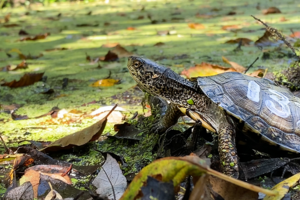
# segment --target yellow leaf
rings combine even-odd
[[[295,186],[298,182],[300,178],[300,173],[298,173],[287,179],[281,182],[274,186],[271,190],[274,191],[278,192],[278,195],[274,196],[267,196],[263,199],[266,200],[281,200],[288,192],[290,188]]]
[[[222,57],[222,58],[224,62],[229,64],[230,65],[238,72],[242,73],[247,69],[237,63],[230,61],[226,58],[223,56]]]
[[[181,72],[181,75],[184,75],[189,78],[193,77],[206,76],[211,76],[226,72],[228,72],[237,71],[233,68],[229,68],[213,64],[203,62],[200,64],[195,64],[197,65]]]
[[[100,86],[105,87],[109,87],[114,85],[120,82],[118,81],[120,80],[112,79],[103,79],[99,80],[95,82],[90,86],[94,87],[98,87]]]

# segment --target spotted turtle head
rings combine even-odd
[[[165,79],[163,75],[169,69],[159,65],[151,60],[136,56],[132,56],[128,58],[128,62],[127,66],[131,75],[141,88],[152,94],[158,94],[162,92],[163,86]]]

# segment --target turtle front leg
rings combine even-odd
[[[236,146],[235,141],[235,131],[233,127],[229,124],[227,124],[220,127],[218,135],[218,148],[220,159],[222,171],[227,175],[231,176],[235,178],[238,178],[239,174],[238,163],[238,159]]]
[[[155,124],[154,125],[150,130],[156,133],[162,134],[163,133],[170,127],[177,123],[178,119],[182,114],[182,113],[178,108],[176,105],[171,103],[172,104],[169,104],[165,114],[161,117],[159,121]]]

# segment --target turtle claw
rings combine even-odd
[[[154,123],[151,129],[150,130],[151,133],[160,134],[162,134],[169,128],[164,126],[163,125],[159,120],[158,122]]]

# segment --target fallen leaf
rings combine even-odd
[[[10,19],[11,13],[9,13],[5,15],[4,19],[5,23],[8,23]]]
[[[295,38],[300,38],[300,31],[295,31],[297,32],[294,32],[289,36]]]
[[[21,36],[25,36],[29,35],[26,31],[21,29],[19,32],[20,37]]]
[[[59,51],[68,50],[68,48],[64,47],[57,47],[59,48],[46,49],[45,51],[49,52],[52,51]]]
[[[192,29],[201,30],[199,29],[203,29],[206,27],[202,24],[196,23],[189,23],[188,26]]]
[[[118,43],[106,43],[108,44],[104,44],[100,47],[110,48],[115,47],[120,44]]]
[[[268,31],[266,30],[262,37],[261,37],[256,41],[255,41],[254,45],[261,48],[263,47],[270,46],[276,46],[282,43],[282,41],[278,40],[280,41],[275,41],[273,38],[272,34]]]
[[[26,73],[21,77],[19,81],[14,80],[10,82],[7,82],[0,85],[2,86],[7,86],[11,88],[23,87],[26,86],[31,85],[41,80],[44,74],[44,72],[42,73]]]
[[[17,67],[11,70],[15,71],[19,69],[24,69],[28,68],[28,65],[26,61],[27,60],[23,60],[21,63],[16,66]]]
[[[109,87],[119,83],[120,81],[121,80],[113,79],[102,79],[100,80],[99,80],[95,82],[92,84],[90,85],[93,87]]]
[[[20,180],[20,184],[24,184],[24,183],[29,181],[31,184],[33,188],[34,196],[36,199],[38,195],[38,189],[40,182],[40,173],[36,171],[32,170],[28,170],[21,178]]]
[[[34,199],[34,193],[32,185],[30,182],[27,182],[22,185],[18,187],[14,188],[10,189],[12,190],[7,190],[5,195],[4,195],[6,199],[14,199],[18,200],[25,199]]]
[[[224,67],[219,65],[202,62],[201,64],[197,64],[193,67],[192,67],[187,70],[183,70],[180,75],[184,75],[189,78],[193,77],[204,76],[211,76],[216,75],[222,73],[233,71],[237,71],[235,69],[231,68]]]
[[[3,24],[4,27],[8,28],[15,27],[19,26],[19,24]]]
[[[225,199],[236,200],[256,200],[258,199],[258,195],[257,193],[252,191],[238,186],[230,183],[225,180],[222,180],[218,178],[213,176],[209,176],[209,180],[210,184],[212,187],[211,189]]]
[[[232,66],[232,68],[233,68],[238,72],[243,73],[246,69],[246,68],[242,66],[235,62],[229,61],[226,57],[222,56],[222,60],[226,63]]]
[[[255,70],[255,71],[251,73],[247,73],[247,75],[258,78],[263,78],[266,71],[265,69],[259,69]]]
[[[159,42],[153,45],[159,47],[165,45],[165,43],[161,42]]]
[[[100,25],[96,23],[96,24],[83,23],[81,24],[77,24],[76,27],[97,27]]]
[[[109,154],[107,154],[107,158],[100,171],[96,178],[93,180],[92,184],[97,188],[96,192],[97,192],[100,198],[108,199],[111,200],[120,199],[120,198],[123,194],[127,186],[127,181],[121,170],[119,165],[117,161]]]
[[[126,31],[127,30],[128,30],[132,31],[137,29],[133,27],[127,27]]]
[[[264,15],[273,14],[281,13],[281,11],[276,7],[271,7],[267,9],[262,11],[262,12]]]
[[[100,60],[108,62],[111,61],[115,61],[119,59],[117,58],[119,58],[117,54],[112,52],[113,51],[108,51],[108,52],[104,57],[100,57]]]
[[[239,180],[233,178],[221,173],[211,169],[207,166],[206,162],[194,154],[189,155],[191,156],[179,157],[168,157],[156,160],[147,166],[142,169],[135,177],[131,182],[131,184],[129,185],[120,200],[129,199],[134,199],[141,196],[139,191],[146,181],[148,176],[153,177],[161,181],[166,182],[172,181],[174,186],[178,186],[187,176],[193,176],[193,179],[198,177],[198,178],[205,174],[212,175],[217,177],[228,182],[239,186],[255,192],[261,192],[273,196],[277,194],[277,192],[264,189]]]
[[[238,25],[226,25],[222,26],[223,31],[224,30],[228,30],[227,31],[240,29],[240,26]]]
[[[271,190],[280,193],[275,197],[267,196],[262,200],[279,200],[283,198],[289,191],[289,190],[297,185],[298,185],[300,178],[300,173],[298,173],[287,179],[281,182],[274,186]]]
[[[242,42],[242,45],[246,46],[247,45],[251,45],[249,44],[253,41],[247,38],[238,38],[236,39],[232,39],[225,42],[226,43],[233,44],[237,44],[241,42]]]
[[[58,151],[64,149],[69,149],[73,147],[74,146],[81,146],[91,141],[94,141],[98,139],[101,135],[106,125],[107,121],[107,117],[111,114],[116,106],[107,114],[107,115],[100,120],[94,124],[88,127],[74,133],[66,136],[60,139],[55,141],[45,148],[40,150],[41,151]]]
[[[43,34],[39,34],[34,36],[30,36],[24,37],[18,40],[19,41],[34,41],[43,39],[48,38],[46,37],[50,35],[50,33],[45,33]]]
[[[112,50],[111,48],[111,52],[117,54],[118,57],[120,58],[132,56],[133,54],[125,49],[125,48],[118,44],[119,45],[116,45]]]

